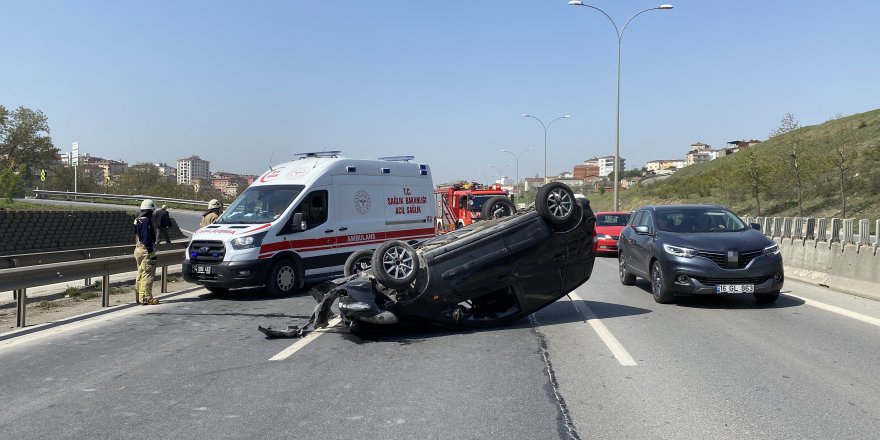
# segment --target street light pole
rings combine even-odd
[[[532,148],[527,148],[518,154],[518,155],[506,149],[499,150],[510,154],[515,157],[516,168],[515,173],[516,179],[514,187],[515,191],[514,192],[514,196],[518,195],[518,186],[520,181],[519,178],[519,171],[518,162],[520,157],[526,152],[532,150]]]
[[[523,117],[535,119],[537,121],[541,124],[544,130],[544,183],[547,183],[547,134],[550,127],[555,121],[562,119],[567,119],[572,117],[568,115],[564,115],[554,119],[549,123],[545,125],[542,120],[532,115],[528,114],[522,114]]]
[[[617,35],[617,90],[615,148],[614,175],[614,210],[619,212],[620,206],[619,192],[620,158],[619,133],[620,131],[620,107],[621,73],[621,46],[622,36],[627,26],[634,18],[643,13],[654,10],[669,10],[674,8],[671,4],[663,4],[653,8],[649,8],[641,11],[632,16],[625,24],[622,29],[619,29],[616,23],[606,12],[599,8],[591,5],[584,4],[582,1],[573,0],[568,2],[569,5],[587,7],[598,11],[607,17],[612,24]]]
[[[493,165],[489,165],[490,168],[493,168],[498,171],[499,175],[499,180],[503,179],[503,176],[502,169],[507,167],[510,165],[508,164],[507,164],[500,167]]]

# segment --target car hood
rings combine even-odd
[[[749,229],[744,231],[736,232],[679,233],[673,232],[658,231],[658,236],[667,244],[699,250],[712,251],[720,251],[734,250],[747,251],[761,249],[771,245],[773,241],[758,231],[753,229]]]
[[[596,234],[599,235],[605,234],[606,235],[619,236],[624,227],[625,226],[601,226],[597,225],[595,229],[596,229]]]

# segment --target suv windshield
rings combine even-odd
[[[596,215],[597,222],[597,226],[625,226],[629,221],[631,214],[625,213],[619,214],[600,214]]]
[[[720,232],[739,232],[747,229],[746,225],[734,214],[722,208],[710,208],[695,207],[693,208],[685,208],[657,210],[657,224],[660,231],[691,233]]]
[[[502,194],[492,194],[490,195],[477,195],[473,196],[470,200],[468,209],[471,211],[481,211],[483,204],[489,199],[500,195]]]
[[[230,205],[215,223],[237,223],[241,224],[266,223],[274,221],[289,207],[291,203],[304,188],[304,185],[274,185],[250,187]]]

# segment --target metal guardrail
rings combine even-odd
[[[72,198],[112,199],[121,200],[141,201],[144,199],[151,199],[158,202],[185,204],[191,204],[195,210],[196,205],[207,206],[207,201],[167,198],[145,195],[124,195],[100,193],[89,193],[45,190],[33,189],[34,197],[46,196],[50,196]]]
[[[137,271],[136,263],[132,255],[119,255],[102,258],[95,258],[79,261],[71,261],[5,269],[0,270],[0,285],[3,290],[14,290],[16,302],[16,327],[24,327],[26,323],[27,288],[58,283],[70,280],[78,280],[102,275],[102,307],[110,307],[109,275]],[[162,293],[167,292],[167,266],[181,264],[184,259],[185,249],[176,249],[157,252],[157,267],[161,268],[160,287]]]
[[[5,269],[38,265],[91,259],[125,255],[133,255],[135,245],[126,245],[49,252],[33,253],[9,255],[0,256],[0,270]],[[157,249],[168,250],[172,250],[185,249],[188,244],[188,240],[177,240],[169,244],[157,244]],[[0,289],[2,291],[8,289]]]

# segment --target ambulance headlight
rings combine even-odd
[[[238,250],[259,247],[261,244],[263,239],[266,235],[267,231],[247,236],[239,237],[232,240],[231,244],[233,248]]]

